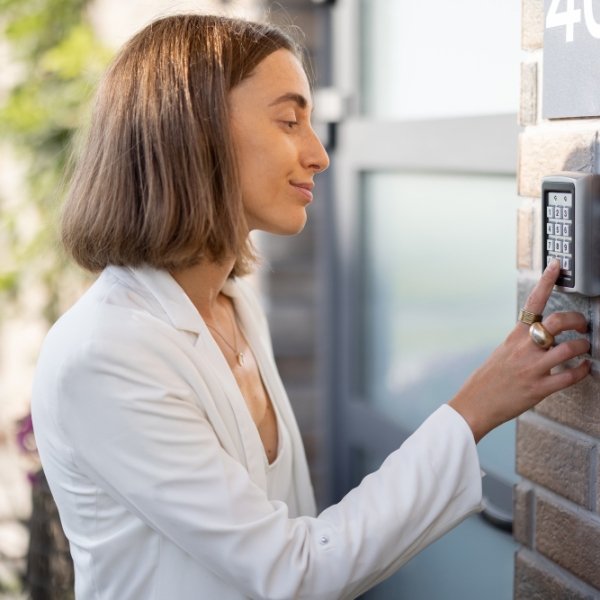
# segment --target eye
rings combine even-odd
[[[289,129],[293,129],[295,125],[296,126],[299,125],[299,122],[297,121],[283,121],[284,125]]]

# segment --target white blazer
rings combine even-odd
[[[32,402],[34,428],[42,462],[70,545],[75,567],[77,600],[159,600],[324,599],[354,598],[391,574],[415,554],[482,507],[481,477],[476,446],[469,426],[448,404],[441,407],[371,475],[339,502],[317,515],[300,433],[274,362],[266,319],[247,282],[229,279],[223,291],[232,298],[242,329],[258,361],[260,371],[292,438],[293,480],[299,514],[289,514],[287,505],[267,497],[264,452],[259,435],[227,362],[195,307],[172,277],[164,271],[108,267],[77,304],[58,321],[47,336],[37,365]]]

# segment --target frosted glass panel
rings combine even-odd
[[[519,76],[522,53],[520,49],[520,22],[521,0],[453,0],[431,0],[424,2],[409,0],[361,0],[361,38],[363,111],[373,117],[391,119],[420,119],[518,112]]]
[[[438,407],[452,398],[472,371],[479,366],[512,329],[516,319],[516,256],[515,222],[517,201],[515,177],[495,176],[443,175],[377,172],[364,175],[363,214],[366,237],[365,292],[365,357],[364,396],[373,408],[413,431]],[[482,440],[478,447],[482,464],[508,480],[514,480],[514,422],[503,426]]]

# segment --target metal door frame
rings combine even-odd
[[[362,174],[372,170],[387,170],[432,173],[494,175],[515,175],[517,162],[517,141],[520,130],[516,114],[440,119],[421,121],[382,121],[362,116],[357,112],[360,105],[360,46],[358,42],[359,0],[338,0],[332,11],[332,83],[345,100],[346,116],[337,126],[336,145],[331,167],[332,197],[324,217],[323,229],[326,233],[323,242],[328,257],[323,280],[327,290],[326,330],[326,387],[329,397],[329,429],[332,433],[331,448],[332,500],[338,501],[351,487],[351,448],[363,447],[380,456],[386,456],[399,447],[411,433],[377,413],[362,399],[357,397],[350,383],[354,366],[352,352],[361,341],[359,329],[355,325],[361,299],[357,298],[362,262],[360,210]],[[499,523],[507,518],[505,507],[511,505],[512,486],[488,473],[484,480],[484,493],[499,498]],[[493,501],[489,517],[494,518]]]

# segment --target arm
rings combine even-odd
[[[286,505],[270,501],[249,478],[245,469],[222,449],[196,395],[180,373],[187,358],[174,347],[161,352],[146,345],[129,346],[97,341],[89,343],[66,363],[59,374],[60,420],[78,467],[115,499],[151,527],[223,578],[233,582],[251,598],[286,598],[334,599],[355,597],[390,574],[429,543],[481,507],[481,485],[478,458],[470,430],[462,418],[448,406],[441,407],[400,449],[390,455],[379,471],[365,478],[361,485],[316,518],[288,519]]]

